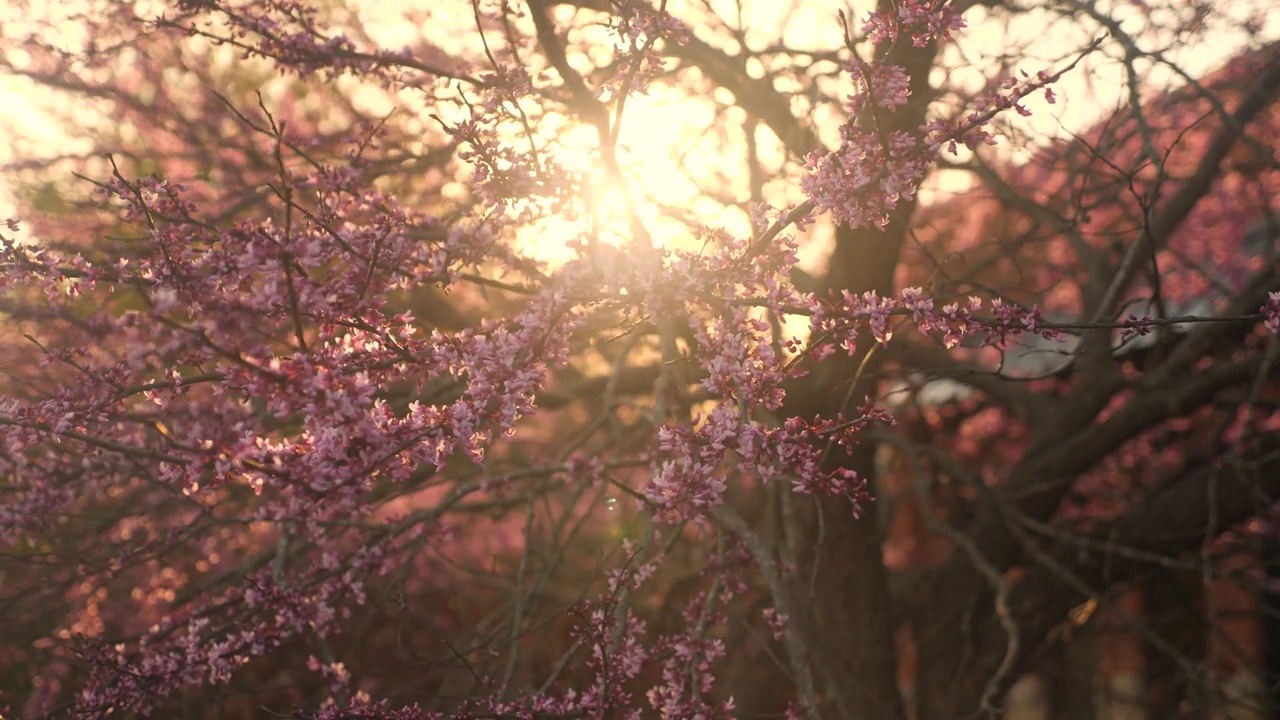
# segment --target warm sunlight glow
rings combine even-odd
[[[659,247],[670,247],[688,234],[680,220],[692,219],[717,225],[716,217],[699,212],[697,185],[688,177],[689,166],[706,167],[724,162],[724,148],[696,142],[700,134],[713,120],[711,105],[704,100],[692,100],[655,86],[648,95],[634,95],[627,98],[615,147],[621,177],[611,177],[604,165],[601,145],[595,129],[583,126],[566,127],[552,143],[559,163],[590,178],[580,192],[583,214],[576,222],[561,218],[545,221],[520,233],[522,249],[542,261],[557,264],[575,255],[566,245],[585,236],[623,249],[647,242]],[[638,230],[649,239],[636,236]]]
[[[594,202],[594,211],[598,222],[607,227],[625,226],[629,220],[628,198],[626,192],[619,187],[607,187]]]

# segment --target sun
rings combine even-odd
[[[646,95],[636,94],[628,98],[615,131],[614,149],[617,160],[617,173],[605,167],[599,134],[594,127],[573,124],[558,131],[553,145],[557,164],[584,177],[579,198],[583,211],[580,218],[544,218],[521,231],[520,249],[534,258],[555,265],[571,259],[576,253],[567,246],[573,240],[589,234],[594,240],[625,249],[645,242],[657,247],[671,247],[689,233],[680,219],[670,216],[672,207],[690,212],[699,192],[686,167],[690,160],[685,153],[688,143],[715,119],[698,108],[703,101],[654,88]]]

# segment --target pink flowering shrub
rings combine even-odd
[[[25,717],[83,717],[277,713],[300,718],[724,718],[742,716],[930,718],[994,710],[1079,602],[1141,579],[1151,555],[1194,556],[1276,502],[1273,336],[1280,332],[1274,232],[1275,159],[1240,153],[1270,151],[1280,68],[1273,44],[1228,67],[1229,80],[1150,101],[1163,123],[1153,127],[1139,102],[1118,123],[1014,165],[994,154],[1019,138],[1011,123],[1059,102],[1054,87],[1110,46],[1093,39],[1056,61],[994,74],[977,93],[930,76],[970,30],[966,2],[903,0],[842,23],[839,49],[752,54],[755,40],[667,3],[456,3],[410,9],[390,28],[335,4],[186,0],[87,8],[77,46],[60,46],[35,4],[8,71],[93,101],[104,119],[77,129],[96,151],[15,161],[21,212],[0,233],[4,377],[0,400],[0,606],[15,627],[0,646],[4,700]],[[742,140],[745,181],[717,169],[733,152],[682,164],[701,194],[743,222],[720,227],[664,200],[623,139],[637,105],[667,92],[712,106],[710,134]],[[987,187],[926,208],[938,167],[971,170]],[[900,507],[911,506],[932,554],[901,550]],[[792,107],[807,101],[836,118],[829,142]],[[831,246],[825,272],[800,261],[826,232]],[[593,203],[607,189],[626,197],[622,221]],[[930,576],[909,586],[890,576],[916,569]],[[1245,250],[1254,211],[1264,239]],[[1097,552],[1102,537],[1133,552]],[[1025,363],[1039,351],[1063,362]],[[1222,496],[1204,501],[1206,476]]]

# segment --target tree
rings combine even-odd
[[[1241,4],[896,1],[859,13],[824,3],[481,2],[414,5],[387,20],[385,6],[182,0],[172,3],[27,8],[5,69],[75,101],[69,132],[90,147],[15,161],[21,210],[2,247],[7,377],[0,409],[6,688],[16,712],[32,716],[291,714],[304,718],[659,717],[953,718],[998,715],[1014,682],[1045,663],[1093,607],[1131,624],[1189,680],[1176,698],[1208,707],[1215,680],[1157,624],[1123,614],[1125,594],[1172,568],[1264,585],[1263,552],[1280,486],[1275,385],[1280,286],[1275,259],[1280,46],[1267,42],[1265,9]],[[1112,72],[1125,100],[1068,140],[1016,119],[1092,101],[1084,76],[1105,87]],[[660,172],[644,125],[672,121],[682,154]],[[1029,22],[1051,30],[992,49],[965,39]],[[886,529],[909,514],[918,523],[907,539],[933,548],[904,563]],[[1231,62],[1208,74],[1183,49],[1238,42]]]

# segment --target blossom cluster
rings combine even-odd
[[[901,291],[898,297],[882,297],[874,291],[867,291],[859,295],[846,291],[830,302],[818,303],[811,317],[811,330],[814,336],[823,338],[851,354],[856,350],[861,327],[866,324],[876,342],[888,343],[895,333],[895,317],[910,318],[916,328],[924,334],[938,334],[943,345],[948,349],[960,346],[966,339],[975,338],[983,344],[1003,344],[1025,333],[1035,334],[1050,340],[1060,341],[1065,339],[1063,333],[1044,322],[1038,307],[1024,308],[1000,298],[985,301],[973,295],[962,302],[951,302],[937,309],[934,299],[927,296],[921,288],[911,287]],[[989,316],[982,315],[985,306]]]
[[[666,38],[678,44],[686,43],[692,35],[688,25],[671,14],[640,3],[615,3],[618,7],[618,15],[613,25],[620,39],[628,45],[636,46],[649,45],[661,38]]]
[[[862,26],[862,32],[875,44],[891,44],[904,35],[910,38],[914,46],[923,47],[933,42],[953,39],[953,32],[966,28],[966,22],[951,0],[905,0],[896,4],[896,10],[871,12]]]
[[[641,3],[615,3],[617,17],[607,25],[615,35],[617,71],[595,91],[601,96],[621,99],[632,93],[645,93],[649,84],[668,70],[667,64],[658,52],[660,42],[676,45],[688,43],[692,33],[687,24],[670,14]]]
[[[129,647],[123,643],[109,645],[97,639],[87,640],[80,652],[93,671],[77,698],[77,712],[89,715],[109,714],[113,709],[147,713],[166,696],[181,688],[225,683],[236,669],[303,633],[323,637],[333,631],[337,620],[350,614],[349,604],[364,604],[362,578],[370,572],[386,572],[384,547],[368,546],[346,561],[329,552],[304,572],[284,575],[277,571],[261,571],[229,592],[207,598],[183,618],[162,618]]]
[[[831,212],[836,221],[854,227],[874,226],[884,229],[898,203],[912,200],[935,158],[920,138],[932,128],[925,126],[918,134],[890,127],[890,116],[908,103],[910,78],[903,67],[885,63],[869,63],[855,54],[845,67],[856,85],[846,104],[850,118],[840,129],[840,147],[834,151],[812,151],[806,159],[801,187],[820,209]],[[907,34],[918,47],[950,37],[952,31],[964,27],[962,16],[946,1],[909,0],[890,10],[872,12],[862,26],[863,32],[876,43],[895,43],[900,33]]]
[[[0,250],[0,284],[61,317],[87,297],[95,306],[56,346],[40,346],[46,362],[71,368],[75,381],[40,399],[5,398],[0,405],[3,450],[14,470],[0,528],[3,542],[35,542],[84,509],[154,492],[181,508],[157,515],[143,543],[127,542],[94,573],[106,584],[150,554],[183,552],[189,544],[222,556],[232,550],[217,535],[219,507],[248,491],[242,523],[273,529],[281,548],[273,568],[246,575],[230,587],[173,608],[173,594],[128,624],[152,623],[127,644],[90,639],[78,652],[91,671],[76,704],[87,715],[123,709],[146,712],[178,688],[224,683],[250,659],[276,650],[300,635],[322,638],[362,595],[363,577],[385,569],[383,543],[419,524],[362,543],[332,528],[372,511],[376,495],[464,457],[476,463],[533,408],[550,366],[563,363],[579,312],[564,299],[565,288],[551,285],[506,318],[485,320],[460,331],[421,333],[413,313],[389,310],[391,296],[406,289],[454,284],[463,266],[491,257],[492,235],[484,223],[445,225],[364,187],[356,168],[319,166],[310,174],[288,174],[279,190],[282,218],[221,222],[186,197],[186,187],[152,177],[104,182],[104,201],[117,205],[122,220],[141,226],[152,252],[110,262],[7,242]],[[393,404],[387,389],[393,386],[450,388],[446,402]],[[299,573],[286,558],[312,555],[312,569]],[[243,537],[265,539],[273,533],[256,531]],[[205,562],[206,573],[226,561]]]
[[[1268,300],[1261,310],[1264,320],[1264,326],[1271,334],[1280,334],[1280,292],[1269,292]]]
[[[588,651],[589,682],[583,687],[533,693],[514,698],[505,697],[501,688],[489,686],[488,692],[468,700],[450,714],[423,710],[416,706],[394,708],[384,701],[375,701],[358,692],[344,703],[331,703],[316,711],[294,715],[309,720],[336,720],[340,718],[365,718],[381,720],[440,720],[476,717],[536,717],[540,716],[641,718],[653,710],[668,718],[733,718],[733,700],[710,701],[715,681],[713,662],[724,654],[724,640],[707,636],[709,627],[726,622],[722,612],[715,608],[735,596],[734,571],[728,566],[712,568],[720,593],[697,592],[687,601],[683,615],[687,629],[673,633],[651,634],[646,623],[624,601],[620,588],[637,589],[648,580],[642,567],[625,567],[613,571],[619,581],[603,594],[577,604],[568,612],[576,621],[572,637]],[[323,672],[341,675],[345,668],[330,668],[316,660],[312,664]],[[635,688],[649,685],[642,694]]]
[[[905,129],[895,115],[909,103],[911,78],[903,67],[881,62],[869,62],[854,54],[845,67],[854,83],[854,91],[847,99],[848,120],[840,129],[840,146],[832,151],[816,150],[807,155],[800,189],[822,210],[830,212],[836,221],[854,228],[873,226],[884,229],[901,203],[912,201],[944,144],[954,155],[960,142],[972,149],[995,141],[986,127],[998,113],[1011,109],[1025,116],[1031,113],[1021,102],[1031,93],[1043,89],[1050,104],[1056,100],[1049,86],[1066,70],[1013,77],[978,97],[973,111],[960,121],[950,122],[937,119]],[[964,20],[948,0],[913,0],[898,4],[897,11],[872,12],[862,29],[875,43],[895,43],[899,32],[908,34],[917,47],[951,37],[951,32],[964,27]]]
[[[178,18],[159,17],[155,22],[159,26],[180,27],[190,33],[204,36],[219,44],[228,44],[240,49],[245,57],[256,56],[271,60],[283,72],[303,76],[317,74],[332,78],[346,74],[380,78],[384,82],[392,82],[395,67],[406,59],[405,53],[388,51],[362,52],[347,34],[328,30],[320,20],[319,8],[315,4],[293,0],[272,0],[268,2],[234,2],[230,0],[174,0],[180,14]],[[226,35],[219,34],[214,23],[198,23],[201,15],[220,17],[230,30]]]
[[[806,194],[820,209],[830,212],[836,221],[854,227],[874,226],[882,229],[888,224],[891,214],[900,202],[912,200],[932,163],[932,158],[922,151],[919,138],[899,129],[883,133],[875,129],[867,130],[851,121],[841,128],[841,146],[835,151],[810,153],[805,162],[806,173],[800,184]],[[892,85],[885,88],[885,94],[877,93],[890,102],[906,101],[894,75],[889,75]],[[858,98],[850,101],[850,105],[860,105],[865,100]]]

